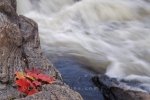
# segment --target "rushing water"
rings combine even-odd
[[[150,0],[18,0],[18,11],[19,13],[31,18],[38,22],[41,41],[44,52],[49,52],[49,57],[51,54],[64,55],[68,55],[76,57],[84,64],[89,68],[99,73],[104,72],[108,75],[120,79],[133,80],[137,80],[143,82],[143,85],[149,87],[150,79],[150,25]]]
[[[92,78],[95,74],[89,70],[86,70],[82,67],[86,67],[84,65],[76,61],[74,58],[70,57],[66,57],[62,56],[64,57],[54,55],[53,58],[51,55],[49,58],[61,73],[62,76],[64,81],[68,84],[71,88],[72,89],[79,92],[81,94],[84,99],[85,100],[104,100],[102,95],[98,88],[94,85],[91,79],[92,79]]]

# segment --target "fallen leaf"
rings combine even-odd
[[[29,94],[27,95],[32,95],[39,92],[37,89],[33,89],[27,93]]]
[[[42,85],[41,82],[35,81],[32,82],[33,84],[34,85],[37,87]]]
[[[15,75],[16,79],[21,79],[25,78],[24,73],[25,72],[16,72]]]
[[[54,83],[55,79],[54,77],[51,77],[47,75],[43,74],[39,74],[38,77],[39,80],[46,82],[50,84]]]
[[[56,81],[54,77],[46,75],[47,74],[40,73],[42,72],[38,69],[33,68],[31,69],[26,69],[25,72],[16,72],[15,75],[15,79],[17,80],[15,80],[17,87],[18,85],[18,90],[21,92],[26,94],[27,95],[31,95],[37,93],[41,90],[42,86],[42,85],[47,84],[51,84]]]

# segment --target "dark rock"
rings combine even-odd
[[[57,84],[43,86],[43,88],[41,92],[29,97],[27,97],[23,100],[37,100],[38,97],[41,100],[82,100],[82,98],[79,94],[72,90],[66,85],[65,84],[60,84],[61,82],[62,83],[62,79],[60,74],[56,68],[53,65],[42,53],[40,45],[40,41],[38,31],[38,26],[34,21],[30,19],[20,15],[19,17],[17,13],[16,12],[16,0],[0,0],[0,96],[0,100],[9,100],[22,98],[19,96],[21,95],[14,86],[14,73],[17,71],[22,71],[27,68],[31,68],[36,67],[34,68],[39,68],[45,72],[45,74],[47,74],[55,77],[59,82],[59,84],[57,82]]]
[[[109,78],[108,76],[104,75],[100,76],[97,76],[93,77],[93,81],[95,84],[102,92],[105,99],[106,100],[150,100],[150,94],[146,91],[143,90],[136,87],[137,84],[141,84],[138,82],[125,82],[119,81],[116,79]]]

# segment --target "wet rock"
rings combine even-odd
[[[62,80],[61,75],[59,72],[53,65],[43,54],[41,49],[39,36],[38,29],[38,25],[32,20],[26,17],[17,14],[16,11],[16,0],[0,0],[0,96],[0,100],[7,100],[18,99],[18,100],[23,97],[21,95],[14,86],[14,75],[16,71],[22,71],[27,68],[39,68],[47,74],[53,76],[61,83],[62,83]],[[41,92],[34,95],[26,98],[26,100],[28,100],[28,98],[30,98],[29,100],[37,100],[38,97],[41,100],[82,100],[82,97],[76,92],[70,89],[67,85],[63,84],[59,84],[54,83],[56,84],[43,86],[43,88]]]
[[[106,100],[150,100],[150,94],[147,92],[143,90],[136,87],[137,84],[141,84],[138,82],[125,82],[119,81],[116,79],[109,78],[108,76],[104,75],[100,76],[97,76],[93,77],[93,81],[95,84],[102,92],[105,99]]]

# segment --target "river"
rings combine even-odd
[[[87,83],[87,87],[95,88],[90,81],[82,81],[79,83],[73,83],[79,86],[72,85],[71,81],[72,82],[79,82],[74,80],[75,76],[84,78],[88,80],[92,76],[96,74],[100,74],[104,73],[109,76],[114,78],[128,80],[136,80],[144,83],[140,85],[142,85],[149,89],[150,77],[150,19],[150,0],[18,0],[18,13],[26,16],[33,19],[38,23],[41,42],[42,48],[45,53],[49,59],[53,61],[64,77],[65,77],[69,77],[69,81],[65,78],[65,80],[70,86],[75,87],[83,88],[85,89],[77,89],[86,98],[85,94],[88,94],[87,90],[80,86],[86,86],[85,84]],[[98,90],[96,89],[89,92],[94,94],[98,94]],[[57,60],[53,60],[54,55],[57,55]],[[94,100],[100,100],[98,99],[91,99]],[[86,78],[83,76],[90,77]]]

